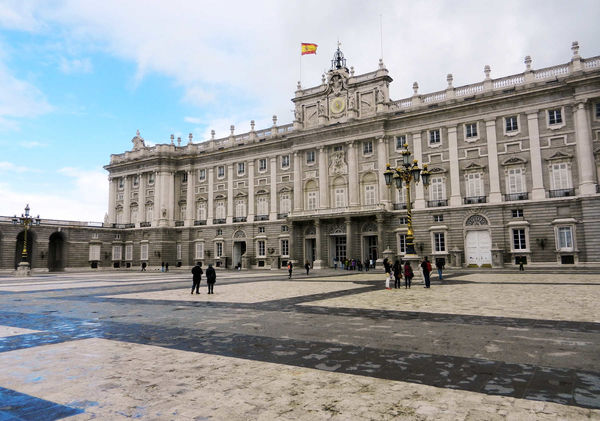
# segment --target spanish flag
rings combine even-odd
[[[311,43],[301,43],[301,55],[312,54],[316,54],[317,50],[317,44]]]

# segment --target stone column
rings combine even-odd
[[[194,220],[194,213],[195,182],[194,171],[190,169],[191,170],[187,170],[187,186],[186,203],[186,207],[185,226],[193,226]]]
[[[316,239],[315,243],[316,253],[316,258],[313,264],[314,269],[319,269],[323,268],[322,252],[321,233],[321,226],[320,221],[317,217],[314,222],[315,224],[315,235]]]
[[[277,220],[277,210],[278,206],[277,201],[277,156],[270,158],[270,213],[269,220]]]
[[[356,145],[354,145],[354,142],[348,142],[348,163],[349,185],[348,184],[350,206],[360,206],[358,173]]]
[[[255,186],[254,173],[254,160],[250,160],[248,163],[248,196],[247,201],[248,209],[247,222],[254,222],[255,208],[255,197],[254,190]]]
[[[156,211],[158,219],[159,226],[166,226],[168,223],[168,207],[169,201],[168,182],[166,172],[159,170],[156,180],[157,186],[155,196],[157,199],[158,205]],[[165,214],[163,216],[163,210],[165,210]]]
[[[327,160],[327,150],[323,147],[319,147],[318,151],[319,151],[318,159],[319,161],[319,208],[325,209],[329,207],[328,192],[328,183]]]
[[[302,174],[301,163],[301,158],[299,152],[295,151],[294,154],[294,175],[293,173],[294,181],[294,212],[302,212],[303,202],[302,179],[301,174]]]
[[[213,225],[214,205],[214,167],[209,167],[208,170],[208,187],[207,220],[207,225]]]
[[[234,198],[233,197],[233,164],[229,164],[227,167],[227,206],[226,223],[230,225],[233,221]]]
[[[527,114],[529,137],[532,178],[532,200],[544,200],[546,196],[543,180],[542,163],[540,144],[538,115],[537,111],[532,113]]]
[[[385,179],[383,176],[383,171],[385,170],[388,158],[388,144],[387,140],[385,136],[381,136],[378,138],[377,149],[377,167],[376,172],[378,180],[379,202],[383,204],[387,210],[391,210],[391,202],[389,194],[389,190],[385,183]]]
[[[384,220],[383,215],[379,214],[376,216],[378,243],[378,262],[383,260],[383,252],[389,248],[387,244],[384,244],[385,240],[384,235],[384,225],[383,227]]]
[[[423,164],[422,151],[421,133],[417,132],[412,134],[413,154],[414,159],[418,160],[421,165]],[[425,209],[425,196],[424,187],[422,181],[417,185],[413,184],[416,195],[414,203],[413,209]]]
[[[170,171],[165,174],[166,184],[168,195],[167,211],[168,225],[170,226],[174,225],[175,213],[175,172]]]
[[[577,162],[579,181],[579,195],[592,195],[596,194],[596,187],[595,166],[592,139],[590,125],[586,103],[580,102],[576,105],[575,116],[575,130],[576,146]]]
[[[450,171],[451,193],[450,202],[450,206],[460,206],[461,204],[460,174],[459,167],[458,151],[457,130],[456,126],[447,127],[448,133],[448,145],[449,149]]]
[[[136,222],[138,227],[141,222],[145,222],[146,218],[146,209],[145,205],[146,199],[146,187],[145,176],[141,172],[138,176],[139,181],[138,198],[138,220],[134,222]]]
[[[490,188],[489,195],[489,203],[502,203],[502,195],[500,189],[499,167],[498,162],[498,156],[496,132],[496,122],[494,118],[493,120],[485,121],[488,153],[489,177]]]
[[[112,224],[116,222],[116,198],[117,182],[116,178],[109,177],[109,193],[108,216],[108,224]]]
[[[123,223],[126,224],[130,223],[130,214],[131,188],[130,183],[131,181],[129,176],[124,176],[124,189],[123,212]]]
[[[154,172],[154,187],[153,210],[153,214],[152,227],[156,227],[159,225],[160,213],[161,201],[160,197],[161,191],[161,185],[162,181],[159,170]]]
[[[346,217],[345,219],[346,233],[346,255],[347,259],[355,258],[357,258],[351,254],[353,253],[352,246],[352,236],[351,221],[351,217]]]
[[[289,257],[294,263],[294,265],[297,261],[296,256],[297,255],[295,246],[297,242],[297,231],[298,231],[295,227],[293,223],[292,222],[289,226],[289,235],[290,240],[289,245]]]

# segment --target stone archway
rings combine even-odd
[[[49,237],[48,260],[48,267],[49,271],[63,271],[66,263],[65,242],[64,234],[60,232],[55,232]]]
[[[19,264],[22,260],[22,255],[24,240],[25,231],[21,231],[17,236],[15,252],[14,259],[14,266],[16,270]],[[33,268],[32,259],[33,254],[35,251],[35,234],[30,230],[28,230],[27,235],[27,261],[29,264],[30,268]]]

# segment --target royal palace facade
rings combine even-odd
[[[403,256],[406,246],[407,220],[406,192],[386,185],[383,175],[387,163],[399,167],[405,144],[419,164],[426,164],[431,174],[428,188],[421,183],[411,187],[412,220],[417,254],[445,259],[447,266],[507,266],[524,257],[529,265],[591,265],[600,263],[600,57],[582,59],[574,42],[570,62],[548,68],[534,70],[530,56],[525,58],[525,72],[495,79],[486,65],[482,82],[456,88],[449,73],[445,91],[421,94],[415,81],[411,97],[394,101],[389,95],[390,76],[382,60],[372,73],[356,75],[338,49],[320,85],[305,89],[299,83],[292,102],[295,108],[293,124],[278,125],[275,115],[272,127],[256,130],[252,121],[249,132],[236,134],[233,125],[229,137],[198,142],[171,138],[170,143],[147,146],[138,131],[130,151],[112,156],[106,168],[110,182],[108,216],[104,223],[94,225],[44,220],[29,232],[32,237],[30,258],[33,269],[98,268],[159,267],[163,261],[173,266],[189,266],[198,261],[229,267],[278,269],[291,260],[302,265],[309,260],[315,268],[334,266],[334,262],[352,258],[381,260],[385,256]],[[13,269],[18,261],[24,229],[5,218],[0,223],[0,261],[3,269]]]

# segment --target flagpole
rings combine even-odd
[[[300,73],[299,80],[301,87],[302,85],[302,65],[301,67],[302,59],[302,46],[301,44],[301,48],[300,63],[300,67],[299,65]]]

